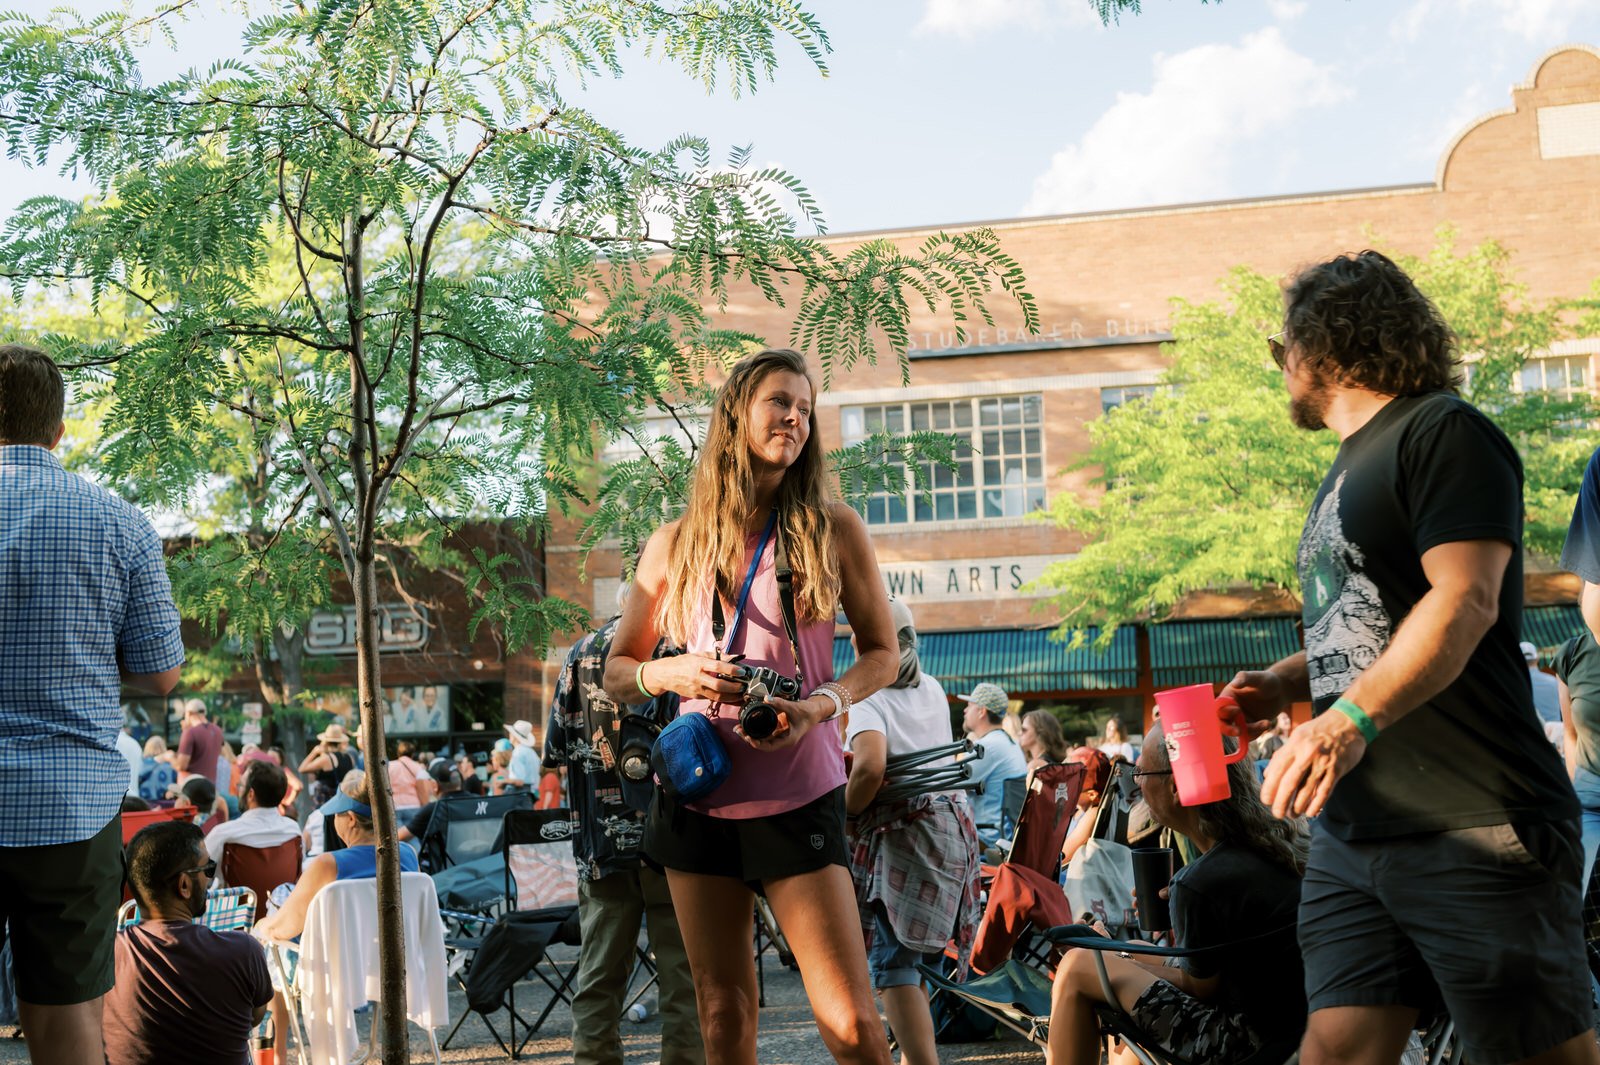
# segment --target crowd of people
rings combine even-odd
[[[685,512],[648,539],[618,612],[567,656],[540,750],[533,722],[514,720],[486,770],[401,743],[374,773],[343,724],[331,724],[293,770],[279,748],[232,750],[200,699],[186,701],[178,746],[118,734],[122,683],[165,696],[175,688],[184,653],[158,536],[137,509],[65,471],[52,453],[61,435],[65,384],[51,359],[29,347],[0,348],[0,628],[30,639],[0,641],[0,783],[37,800],[0,807],[0,907],[14,960],[19,1013],[35,1062],[243,1060],[245,1041],[276,998],[258,940],[197,926],[230,847],[300,846],[304,868],[254,934],[293,943],[320,890],[376,871],[374,787],[392,793],[401,840],[417,843],[439,804],[458,792],[529,793],[572,808],[583,946],[572,1011],[575,1061],[620,1063],[618,1019],[641,924],[659,962],[663,1062],[755,1062],[758,1020],[753,935],[758,896],[769,906],[799,966],[822,1043],[838,1062],[890,1062],[879,999],[907,1064],[937,1061],[929,999],[917,965],[944,956],[967,968],[989,863],[1006,862],[1015,825],[1010,780],[1026,795],[1070,765],[1079,805],[1063,811],[1061,862],[1074,860],[1119,794],[1110,767],[1128,762],[1145,811],[1187,857],[1165,891],[1179,964],[1107,957],[1107,982],[1086,949],[1055,959],[1047,1057],[1055,1065],[1095,1065],[1103,1048],[1096,1015],[1108,983],[1143,1036],[1190,1061],[1230,1065],[1295,1041],[1306,1065],[1395,1061],[1422,1016],[1448,1010],[1470,1061],[1597,1065],[1580,905],[1600,829],[1600,453],[1587,471],[1562,563],[1583,580],[1586,631],[1555,652],[1553,683],[1521,643],[1523,502],[1520,457],[1500,429],[1456,394],[1460,361],[1440,313],[1390,259],[1369,251],[1309,266],[1286,286],[1283,330],[1268,338],[1298,428],[1333,431],[1341,444],[1309,511],[1298,553],[1306,649],[1222,688],[1249,724],[1250,755],[1228,769],[1228,798],[1186,806],[1178,766],[1190,747],[1157,722],[1136,749],[1120,718],[1076,749],[1050,712],[1018,714],[993,682],[955,695],[970,750],[949,758],[967,780],[909,795],[885,790],[897,757],[952,744],[951,698],[921,666],[912,612],[886,595],[861,516],[832,498],[816,423],[817,388],[801,353],[769,349],[735,364],[717,393]],[[170,802],[193,815],[143,827],[122,850],[117,810]],[[656,786],[620,771],[641,718],[654,736]],[[853,634],[855,662],[835,678],[831,645],[840,612]],[[140,922],[114,932],[124,867]],[[672,751],[698,743],[695,781]],[[316,807],[303,824],[292,812],[303,789]],[[1295,728],[1289,708],[1307,703],[1313,716]],[[1491,934],[1513,912],[1516,935]]]

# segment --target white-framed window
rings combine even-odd
[[[1159,386],[1151,384],[1100,388],[1102,413],[1105,414],[1129,401],[1154,395]]]
[[[1518,375],[1518,389],[1524,393],[1546,392],[1563,399],[1576,398],[1591,391],[1590,356],[1585,354],[1572,355],[1553,355],[1531,358],[1524,363]]]
[[[875,433],[903,434],[910,431],[938,431],[960,437],[954,450],[955,470],[934,462],[924,464],[924,472],[931,483],[931,498],[910,483],[903,492],[877,492],[858,506],[869,525],[896,525],[1023,516],[1043,507],[1045,490],[1042,435],[1042,395],[1032,394],[842,407],[841,412],[842,437],[847,446]]]

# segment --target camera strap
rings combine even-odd
[[[777,526],[777,512],[775,508],[751,563],[739,598],[731,627],[725,627],[720,595],[713,593],[712,614],[712,632],[718,653],[731,646],[742,622],[755,575],[768,540],[775,538],[774,567],[785,630],[794,657],[797,682],[804,688],[804,680],[798,644],[792,567],[789,562],[783,536]]]
[[[713,587],[712,618],[712,632],[718,655],[731,646],[742,623],[755,576],[767,543],[774,534],[777,522],[777,512],[775,507],[752,558],[738,599],[731,627],[725,627],[720,594]],[[781,538],[777,550],[782,553]]]

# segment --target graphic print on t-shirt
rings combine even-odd
[[[1378,587],[1364,570],[1365,554],[1346,538],[1340,514],[1340,500],[1346,474],[1341,472],[1335,483],[1314,510],[1302,534],[1298,563],[1301,576],[1308,672],[1314,701],[1342,693],[1386,648],[1393,624],[1382,604]]]

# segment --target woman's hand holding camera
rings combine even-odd
[[[647,666],[645,680],[650,691],[658,694],[665,691],[671,691],[686,699],[704,699],[736,704],[742,702],[745,689],[745,683],[735,675],[736,665],[727,660],[705,655],[684,654],[651,661]]]
[[[746,743],[759,750],[772,751],[791,746],[796,743],[815,725],[828,719],[836,709],[831,699],[819,696],[797,701],[792,701],[770,696],[766,701],[779,712],[777,728],[768,738],[756,740],[740,732]]]

